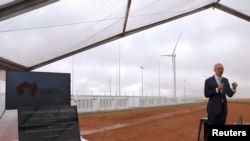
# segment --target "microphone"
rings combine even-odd
[[[221,83],[225,84],[224,83],[224,80],[225,82],[224,78],[221,78]]]

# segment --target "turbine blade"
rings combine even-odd
[[[167,54],[169,55],[158,55],[161,56],[167,56],[172,57],[174,55],[171,54]]]
[[[175,46],[173,51],[172,55],[174,55],[176,48],[178,44],[180,38],[182,34],[182,32],[181,32],[178,38]]]

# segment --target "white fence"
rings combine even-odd
[[[140,108],[153,107],[171,105],[182,104],[189,103],[193,103],[197,102],[201,100],[201,98],[173,98],[167,97],[147,96],[106,96],[86,95],[82,95],[78,96],[72,96],[71,103],[71,105],[76,105],[79,113],[93,112],[106,111],[118,110],[131,109]],[[5,109],[5,95],[0,93],[0,116],[4,116],[2,114],[4,113]]]
[[[87,95],[87,96],[82,95],[80,96],[76,96],[72,98],[71,105],[76,105],[79,113],[90,112],[106,111],[115,110],[130,109],[139,108],[152,107],[161,106],[172,105],[188,103],[194,103],[200,100],[201,99],[193,98],[179,98],[159,97],[149,96],[145,97],[135,96],[91,96]]]

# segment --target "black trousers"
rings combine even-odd
[[[222,109],[221,113],[217,114],[214,114],[208,115],[208,123],[205,123],[204,126],[204,133],[205,141],[208,141],[208,131],[207,126],[210,125],[224,125],[226,124],[227,112],[225,110],[225,103],[222,103]]]
[[[221,108],[222,106],[222,109],[220,113],[218,114],[208,114],[208,125],[224,125],[226,124],[227,112],[225,110],[225,103],[222,103]]]

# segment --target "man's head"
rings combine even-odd
[[[217,76],[221,77],[224,71],[224,68],[222,64],[220,63],[218,63],[214,65],[214,71]]]

